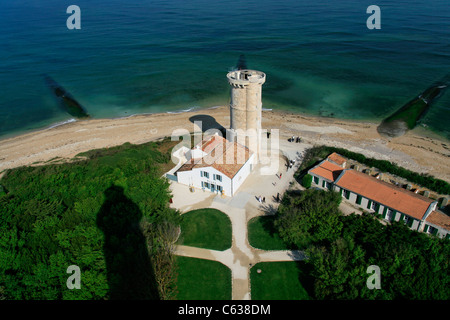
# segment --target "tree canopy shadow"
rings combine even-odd
[[[111,186],[104,192],[105,200],[97,215],[97,226],[104,234],[104,242],[103,249],[106,262],[107,276],[109,287],[109,299],[114,300],[160,300],[156,281],[153,268],[149,255],[145,238],[140,228],[139,224],[143,215],[138,206],[125,195],[122,187],[116,186]]]

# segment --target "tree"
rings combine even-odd
[[[340,213],[338,209],[341,198],[338,193],[309,189],[299,193],[294,192],[285,194],[282,202],[278,209],[278,215],[275,221],[275,225],[279,230],[281,238],[287,243],[296,245],[298,247],[305,247],[312,243],[324,241],[334,241],[340,233],[342,227],[342,223],[339,219]]]
[[[145,280],[140,276],[146,272],[134,272],[129,279],[123,269],[134,270],[140,265],[146,270],[145,264],[153,267],[162,278],[175,277],[175,265],[165,262],[173,260],[172,252],[165,251],[164,259],[154,259],[153,255],[160,251],[159,244],[165,241],[165,232],[154,232],[148,238],[140,222],[147,221],[155,228],[161,225],[170,225],[170,231],[179,225],[179,213],[169,207],[170,192],[167,181],[161,178],[160,168],[170,159],[170,149],[164,154],[158,151],[164,145],[152,142],[139,146],[128,144],[112,148],[91,151],[84,155],[88,160],[34,167],[24,167],[7,171],[0,183],[8,193],[0,196],[0,298],[13,299],[108,299],[112,284],[116,285],[116,276],[134,283],[139,279],[145,286]],[[66,285],[67,275],[66,270],[69,265],[77,265],[81,270],[81,290],[69,290]],[[96,219],[99,212],[109,221],[99,223],[108,229],[108,242],[96,224]],[[164,285],[165,297],[170,298],[175,293],[175,285],[173,280],[171,285]],[[158,293],[153,289],[147,296],[157,297]],[[126,230],[113,228],[118,225],[127,226]],[[115,187],[121,189],[112,195]],[[130,292],[126,284],[121,287]],[[108,270],[117,271],[109,274]]]
[[[313,178],[310,174],[307,174],[303,176],[302,180],[302,184],[306,189],[307,187],[307,189],[311,187]]]

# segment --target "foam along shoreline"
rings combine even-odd
[[[79,153],[94,149],[116,146],[127,142],[138,144],[172,135],[174,130],[183,129],[193,132],[195,128],[191,118],[196,115],[207,115],[214,118],[219,125],[229,128],[230,116],[228,105],[175,113],[164,113],[142,114],[113,119],[94,119],[71,121],[17,136],[0,140],[0,173],[6,169],[27,165],[38,165],[56,157],[71,159]],[[400,137],[391,140],[381,137],[377,131],[377,123],[310,116],[282,111],[269,111],[265,108],[262,115],[262,129],[280,129],[280,139],[286,139],[292,136],[301,136],[304,143],[315,145],[321,144],[345,148],[352,151],[362,153],[369,157],[392,161],[408,169],[422,173],[428,173],[443,180],[450,181],[450,142],[441,137],[437,137],[422,128],[417,128]]]
[[[48,125],[48,129],[50,129],[60,126],[70,123],[77,121],[76,119],[72,118],[71,119],[55,123],[49,126]]]

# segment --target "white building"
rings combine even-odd
[[[207,190],[212,192],[219,193],[232,197],[253,169],[254,155],[248,148],[236,142],[231,142],[216,134],[202,141],[192,149],[186,152],[185,156],[187,160],[175,173],[178,183],[184,184],[190,187]]]
[[[171,179],[190,187],[207,190],[229,196],[233,196],[251,172],[258,161],[261,138],[262,88],[267,76],[262,72],[254,70],[238,70],[227,73],[227,78],[231,88],[230,119],[230,127],[227,131],[227,140],[216,134],[206,139],[187,152],[178,150],[175,156],[180,159],[184,157],[187,159],[185,163],[165,175]]]

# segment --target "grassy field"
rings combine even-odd
[[[248,237],[250,245],[256,248],[266,250],[285,250],[290,249],[278,235],[274,226],[274,216],[262,216],[260,217],[256,217],[250,220],[248,224]]]
[[[309,300],[310,298],[308,291],[311,291],[311,280],[306,274],[307,265],[303,262],[263,262],[255,265],[250,271],[251,291],[251,296],[252,300]],[[261,273],[256,272],[259,269]]]
[[[221,251],[231,248],[232,242],[232,233],[231,222],[227,215],[219,210],[208,208],[190,211],[182,215],[181,230],[181,235],[178,244],[179,244]]]
[[[224,265],[218,262],[201,259],[177,256],[176,260],[178,267],[178,274],[177,287],[178,291],[177,300],[231,300],[231,270]]]

